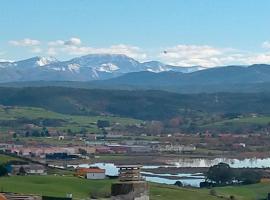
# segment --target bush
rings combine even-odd
[[[183,185],[184,184],[180,181],[176,181],[174,184],[175,186],[182,187]]]
[[[224,163],[220,163],[218,164],[213,166],[209,168],[209,169],[206,175],[208,180],[210,180],[212,182],[216,183],[220,185],[227,184],[231,183],[234,177],[234,175],[233,171],[228,164]]]
[[[236,178],[239,181],[243,183],[241,184],[252,184],[260,182],[260,181],[262,177],[262,173],[258,171],[250,170],[244,170],[243,172],[242,170]]]
[[[3,164],[1,164],[0,167],[0,176],[4,176],[8,174],[8,171],[5,165]]]

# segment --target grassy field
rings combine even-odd
[[[255,126],[268,126],[266,125],[270,124],[270,117],[268,116],[259,116],[255,117],[246,117],[230,119],[223,120],[207,124],[201,125],[200,128],[205,129],[210,129],[227,130],[236,130],[239,128]]]
[[[89,131],[97,131],[97,128],[95,124],[99,119],[111,121],[109,122],[112,123],[118,123],[125,126],[126,125],[139,123],[142,121],[129,118],[116,117],[108,116],[85,116],[67,115],[54,112],[39,108],[27,107],[0,107],[0,120],[9,121],[14,121],[18,119],[24,118],[30,120],[42,120],[46,119],[53,120],[63,120],[62,124],[64,125],[60,126],[56,126],[55,129],[60,130],[65,130],[69,129],[73,131],[80,131],[82,127],[83,128],[87,129]],[[7,127],[6,127],[2,129],[7,129]],[[13,128],[15,127],[11,127],[9,128]]]
[[[1,154],[0,155],[0,164],[6,163],[10,161],[19,160],[18,158],[13,157]]]
[[[268,183],[259,183],[261,184],[257,184],[242,186],[231,186],[219,188],[216,188],[216,190],[218,194],[227,196],[230,195],[234,195],[237,200],[255,200],[264,199],[266,198],[268,193],[270,193],[270,184]]]
[[[82,179],[74,177],[54,176],[16,176],[12,177],[4,177],[0,178],[0,187],[3,191],[23,193],[32,194],[49,195],[54,196],[64,196],[68,193],[72,193],[75,199],[80,199],[88,197],[92,194],[103,196],[110,193],[110,189],[112,180],[90,180]],[[208,190],[180,189],[163,185],[151,184],[150,188],[151,200],[181,200],[179,199],[187,200],[194,200],[205,199],[214,200],[218,198],[210,196]]]
[[[0,178],[0,188],[4,191],[31,194],[58,196],[64,196],[68,193],[72,193],[75,200],[89,197],[91,193],[92,195],[105,196],[109,194],[111,185],[115,180],[90,180],[82,179],[70,176],[15,176],[13,177],[4,177]],[[172,186],[150,183],[150,200],[203,200],[201,199],[209,200],[217,200],[221,197],[211,196],[208,189],[179,188]],[[255,200],[265,198],[270,190],[270,185],[268,182],[263,184],[259,184],[244,186],[239,186],[215,188],[217,195],[221,195],[224,197],[228,197],[233,194],[237,200]]]

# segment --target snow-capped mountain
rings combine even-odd
[[[186,73],[193,72],[204,68],[198,67],[183,67],[167,65],[161,62],[153,61],[141,63],[136,60],[125,55],[117,54],[92,54],[80,57],[77,57],[67,61],[60,61],[52,57],[47,58],[45,57],[36,57],[14,62],[4,61],[6,62],[0,62],[0,82],[32,81],[44,80],[45,81],[85,81],[106,79],[116,77],[128,73],[133,72],[148,71],[157,73],[167,71],[174,71]]]

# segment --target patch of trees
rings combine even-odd
[[[6,164],[0,164],[0,176],[4,176],[8,174],[8,172]]]
[[[97,123],[97,127],[101,129],[103,128],[110,127],[110,122],[107,120],[98,120]]]
[[[228,164],[224,163],[220,163],[218,164],[210,167],[207,173],[206,174],[206,182],[201,183],[201,187],[221,186],[226,185],[235,184],[251,184],[258,183],[262,177],[262,172],[257,170],[251,169],[235,169],[231,168]]]
[[[32,129],[25,131],[24,136],[27,137],[49,137],[50,135],[50,134],[47,128],[45,127],[44,126],[41,130],[37,129]]]
[[[104,90],[98,89],[78,89],[59,87],[42,87],[38,88],[0,88],[0,104],[11,106],[27,106],[40,107],[54,111],[67,114],[74,114],[91,115],[105,113],[147,120],[162,120],[171,119],[177,116],[182,116],[191,115],[195,112],[212,113],[222,113],[229,118],[247,113],[251,113],[270,114],[270,93],[264,93],[248,94],[240,93],[190,94],[179,94],[162,91],[155,91],[151,90],[145,91]],[[219,101],[216,101],[217,97]]]

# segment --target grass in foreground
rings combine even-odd
[[[88,197],[92,194],[98,194],[102,196],[110,193],[111,184],[116,180],[90,180],[82,179],[70,176],[15,176],[13,177],[4,177],[0,178],[0,187],[2,191],[14,192],[28,194],[35,194],[64,197],[68,192],[73,194],[74,199],[83,199]],[[216,200],[221,198],[209,195],[209,189],[180,188],[172,186],[150,183],[150,200],[200,200],[204,199],[211,200]],[[228,198],[231,194],[235,196],[237,200],[256,200],[260,198],[265,198],[270,190],[270,183],[258,184],[246,186],[239,186],[215,188],[218,195],[222,195]]]
[[[110,180],[103,180],[93,181],[74,177],[60,176],[15,176],[13,177],[4,177],[0,178],[0,187],[2,191],[9,192],[13,192],[27,194],[33,194],[53,196],[61,197],[65,197],[67,193],[72,193],[75,199],[79,199],[89,197],[91,193],[104,195],[109,193],[112,181]]]
[[[68,193],[72,193],[75,200],[76,199],[81,199],[89,197],[91,193],[102,197],[110,193],[111,184],[117,180],[90,180],[82,179],[70,176],[54,176],[24,176],[2,177],[0,179],[0,187],[2,191],[14,192],[28,194],[34,194],[64,197]],[[215,200],[222,199],[219,197],[211,196],[208,189],[180,188],[173,186],[150,183],[150,200]],[[265,183],[261,184],[257,184],[244,186],[234,186],[215,188],[217,194],[228,198],[230,195],[234,195],[237,200],[254,200],[266,198],[268,193],[270,190],[270,183]]]
[[[261,183],[259,184],[255,184],[243,186],[230,186],[226,187],[216,188],[217,193],[225,196],[234,195],[237,200],[251,200],[266,199],[268,193],[270,193],[270,183]]]

